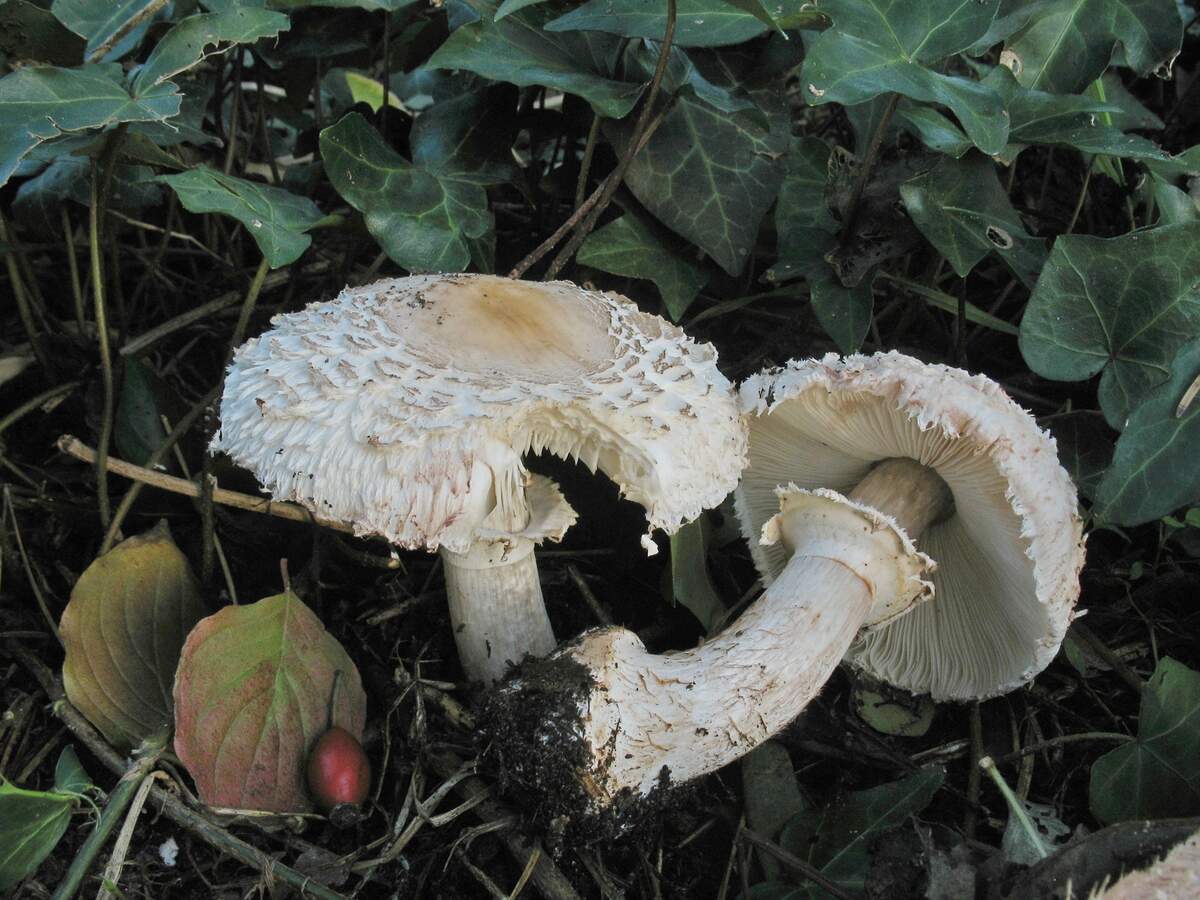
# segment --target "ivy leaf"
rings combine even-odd
[[[709,278],[703,267],[689,259],[669,243],[669,239],[635,214],[628,213],[590,234],[578,252],[578,263],[609,273],[653,281],[658,289],[672,321],[678,322]]]
[[[96,560],[79,577],[59,625],[66,656],[63,667],[64,688],[71,703],[117,747],[131,748],[172,720],[171,686],[180,649],[189,630],[206,612],[199,585],[186,560],[163,526],[124,541]]]
[[[783,156],[787,147],[787,125],[774,110],[764,110],[771,125],[770,130],[761,129],[747,116],[730,116],[686,94],[680,95],[646,146],[633,158],[626,174],[626,183],[640,202],[661,222],[704,250],[728,273],[735,276],[744,268],[758,235],[759,225],[775,197],[784,174]],[[627,142],[632,126],[625,122],[610,126],[621,146]]]
[[[600,34],[552,34],[542,29],[552,12],[531,8],[514,13],[498,21],[484,19],[456,28],[425,65],[430,68],[466,70],[490,79],[522,86],[544,86],[579,96],[588,101],[600,116],[621,119],[632,109],[643,91],[643,84],[619,81],[610,77],[612,56],[620,49],[618,38]]]
[[[11,61],[24,60],[71,67],[83,60],[85,41],[67,28],[50,12],[26,0],[8,0],[0,5],[0,53]]]
[[[511,150],[516,134],[516,111],[517,91],[509,85],[494,85],[487,88],[438,102],[417,116],[410,131],[409,142],[413,163],[436,175],[482,185],[492,185],[515,181],[519,174]]]
[[[824,809],[809,809],[792,818],[782,831],[779,842],[784,848],[820,869],[823,874],[849,892],[857,895],[863,892],[870,859],[868,847],[878,834],[900,825],[911,815],[918,813],[926,807],[944,780],[944,769],[927,767],[897,781],[866,790],[851,793]]]
[[[1101,75],[1109,65],[1118,42],[1123,47],[1127,64],[1141,76],[1171,62],[1179,52],[1182,40],[1182,23],[1175,0],[1054,0],[1043,8],[1007,42],[1004,55],[1020,84],[1055,93],[1078,94]]]
[[[671,599],[687,608],[709,634],[724,615],[726,607],[713,585],[707,569],[707,547],[710,537],[711,528],[705,516],[683,526],[670,536],[671,560]]]
[[[775,222],[779,245],[779,260],[768,274],[769,280],[780,281],[829,268],[823,257],[831,247],[833,236],[840,227],[830,211],[827,201],[831,148],[819,139],[811,137],[794,138],[786,158],[786,172],[779,191],[775,212]]]
[[[340,644],[296,595],[289,591],[246,605],[226,607],[196,624],[183,648],[175,681],[175,750],[195,781],[200,799],[211,806],[277,812],[302,812],[311,808],[305,784],[305,762],[314,740],[332,725],[340,726],[361,740],[365,718],[366,698],[357,669]]]
[[[287,265],[299,258],[312,242],[305,232],[322,218],[322,213],[311,200],[280,188],[231,176],[207,167],[201,166],[180,173],[158,176],[156,180],[169,185],[176,194],[184,208],[193,213],[220,213],[236,219],[243,224],[272,268]]]
[[[61,752],[55,768],[55,790],[62,793],[81,794],[94,786],[73,747],[69,744]]]
[[[498,21],[511,14],[527,7],[546,2],[548,0],[504,0],[497,9],[493,18]]]
[[[1196,747],[1200,745],[1200,674],[1170,657],[1163,657],[1142,692],[1137,739],[1108,752],[1092,765],[1089,790],[1091,811],[1104,823],[1132,820],[1192,816],[1200,814],[1200,772],[1196,765]]]
[[[751,12],[720,0],[678,0],[674,45],[680,47],[713,47],[739,44],[763,34],[772,23],[765,22]],[[598,31],[625,37],[662,41],[665,33],[666,17],[665,4],[649,3],[644,0],[590,0],[546,24],[546,30],[553,32],[578,31]],[[788,0],[781,5],[781,13],[796,12],[802,3]]]
[[[157,395],[166,391],[167,387],[152,369],[137,357],[126,359],[119,401],[114,421],[114,439],[119,453],[127,460],[139,465],[145,465],[154,450],[161,445],[167,435],[162,423]]]
[[[66,793],[24,790],[0,778],[0,891],[6,891],[33,873],[53,850],[67,829],[75,800]]]
[[[93,0],[54,0],[51,6],[52,14],[73,32],[87,39],[86,53],[89,58],[100,48],[107,45],[119,50],[118,43],[137,29],[146,27],[164,4],[158,0],[112,0],[108,2],[98,3]]]
[[[1200,403],[1194,398],[1185,403],[1186,394],[1200,376],[1200,338],[1181,347],[1172,362],[1170,378],[1140,399],[1117,443],[1112,463],[1099,484],[1094,511],[1098,520],[1128,526],[1152,521],[1200,498],[1200,467],[1195,464],[1200,455]]]
[[[993,89],[965,78],[941,74],[927,67],[967,48],[987,31],[1000,1],[931,0],[923,3],[890,3],[883,0],[831,0],[821,8],[832,17],[834,26],[814,40],[806,57],[801,76],[807,102],[817,105],[834,102],[852,106],[889,92],[897,92],[918,101],[948,105],[974,143],[986,153],[996,154],[1004,147],[1009,125],[1001,99]]]
[[[0,79],[0,119],[5,125],[0,131],[0,187],[9,180],[20,160],[41,143],[69,132],[102,128],[121,122],[161,122],[179,112],[181,99],[174,84],[163,84],[134,99],[119,80],[121,70],[118,64],[103,64],[71,69],[48,67],[23,68]]]
[[[1069,234],[1058,238],[1028,303],[1020,328],[1020,348],[1031,370],[1048,379],[1079,382],[1102,372],[1098,400],[1107,420],[1115,429],[1122,430],[1131,412],[1151,388],[1168,378],[1170,361],[1184,343],[1200,334],[1200,222],[1162,227],[1109,239]]]
[[[353,112],[320,133],[321,154],[331,183],[348,203],[363,214],[367,229],[394,262],[410,271],[440,272],[461,271],[473,262],[482,269],[490,268],[490,243],[493,227],[485,190],[479,185],[436,175],[405,160],[385,143],[377,131],[360,115]]]
[[[1038,421],[1041,425],[1049,429],[1057,444],[1060,462],[1069,474],[1080,495],[1090,500],[1094,498],[1102,476],[1111,464],[1114,450],[1112,431],[1100,412],[1091,410],[1077,410],[1044,417]]]
[[[956,123],[932,107],[903,101],[897,110],[898,119],[929,148],[958,159],[974,146],[971,141]]]
[[[943,159],[930,170],[900,185],[900,195],[909,216],[934,247],[943,254],[960,277],[964,277],[989,253],[996,252],[1027,286],[1032,286],[1046,258],[1043,241],[1029,235],[1000,182],[995,165],[991,160],[974,153],[960,159]]]
[[[133,80],[134,93],[138,94],[191,68],[210,56],[228,49],[237,44],[252,43],[262,38],[275,36],[289,28],[289,19],[285,14],[259,9],[238,7],[224,12],[201,14],[186,17],[173,26],[157,43]],[[229,44],[223,50],[206,52],[206,48],[220,44]]]
[[[766,118],[752,101],[743,92],[721,86],[708,79],[700,70],[684,50],[672,46],[662,81],[663,89],[672,93],[688,89],[697,98],[719,110],[729,113],[746,113],[749,121],[761,128],[769,127]],[[624,55],[628,72],[636,72],[648,81],[653,75],[659,56],[658,47],[644,41],[631,44]]]
[[[869,328],[873,314],[874,302],[872,286],[874,278],[865,278],[852,287],[843,286],[829,267],[825,267],[808,277],[812,306],[818,322],[822,328],[834,341],[843,354],[851,354],[859,350]]]

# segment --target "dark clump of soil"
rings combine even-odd
[[[684,799],[680,792],[672,790],[669,772],[664,766],[655,789],[645,797],[624,790],[608,803],[599,803],[596,790],[587,788],[593,753],[586,740],[581,717],[593,693],[601,689],[588,668],[570,656],[569,648],[548,659],[526,661],[499,687],[481,700],[478,722],[489,741],[482,758],[493,768],[502,792],[518,797],[536,826],[567,835],[573,843],[589,844],[629,839],[635,832],[657,829],[664,806]]]

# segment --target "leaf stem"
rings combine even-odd
[[[7,224],[0,215],[0,241],[7,245],[4,251],[5,262],[19,317],[29,340],[34,355],[47,377],[52,378],[52,370],[49,366],[49,360],[42,343],[41,335],[34,320],[29,296],[26,292],[17,257],[19,250],[13,246],[14,242],[8,233]]]
[[[1016,819],[1029,838],[1040,858],[1044,859],[1050,855],[1043,839],[1030,818],[1024,805],[1014,794],[1004,778],[999,772],[993,759],[989,756],[984,756],[978,764],[991,778],[996,785],[1009,807],[1011,813]]]
[[[101,219],[111,177],[126,127],[123,123],[108,138],[98,160],[93,165],[91,175],[89,217],[89,248],[95,320],[100,358],[103,390],[102,418],[96,457],[97,498],[101,525],[107,529],[112,517],[107,483],[107,457],[113,429],[115,398],[114,378],[104,291],[104,279],[100,243]]]
[[[764,851],[777,859],[786,866],[818,886],[839,900],[853,900],[852,896],[827,877],[817,868],[742,824],[739,827],[738,838]]]

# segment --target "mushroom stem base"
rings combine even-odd
[[[502,678],[509,668],[527,655],[542,656],[554,650],[556,640],[545,609],[532,542],[521,538],[506,540],[505,552],[480,552],[475,548],[465,555],[442,549],[449,613],[461,664],[468,678],[489,686]]]

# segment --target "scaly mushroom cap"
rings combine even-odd
[[[730,385],[716,367],[716,352],[655,315],[644,314],[620,295],[587,291],[565,282],[532,283],[485,275],[428,275],[386,280],[343,291],[336,299],[272,319],[273,329],[238,349],[227,377],[221,407],[221,428],[211,445],[253,472],[275,498],[291,500],[403,547],[467,551],[476,538],[521,533],[533,522],[551,521],[559,537],[572,520],[557,491],[528,492],[522,454],[545,450],[605,471],[627,497],[646,507],[650,527],[671,531],[721,500],[734,487],[745,456],[745,435]],[[530,509],[540,496],[558,509]]]
[[[739,397],[750,426],[750,461],[734,500],[746,536],[756,536],[779,508],[778,485],[849,492],[879,460],[904,456],[935,469],[954,494],[955,515],[926,529],[919,547],[938,563],[931,575],[935,597],[893,622],[863,635],[847,654],[848,661],[897,686],[941,700],[967,700],[1002,694],[1031,679],[1052,660],[1065,634],[1079,590],[1078,575],[1083,563],[1083,539],[1074,486],[1058,461],[1055,441],[993,381],[945,366],[929,365],[895,352],[879,355],[797,361],[746,380]],[[783,569],[790,553],[782,544],[764,545],[751,539],[753,560],[767,584]]]

